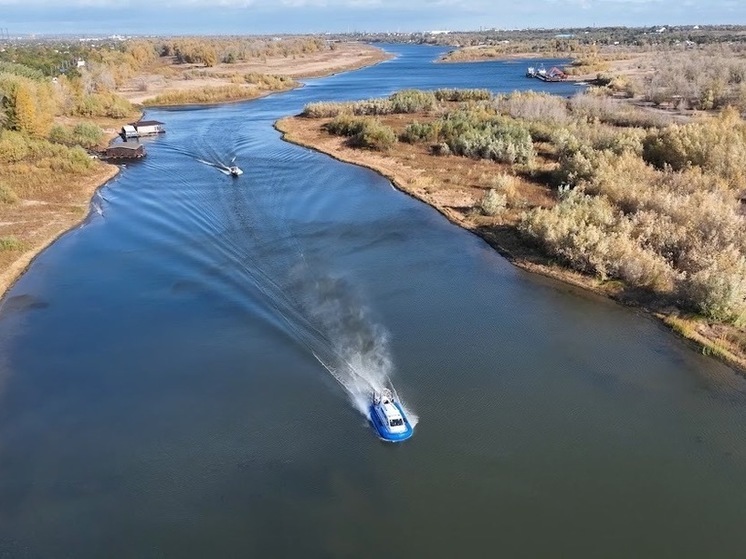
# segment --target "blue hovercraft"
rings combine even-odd
[[[391,391],[387,389],[383,389],[380,393],[375,392],[369,410],[370,419],[380,438],[389,442],[400,442],[409,439],[413,434],[413,428],[409,422],[403,409],[399,402],[396,401]]]

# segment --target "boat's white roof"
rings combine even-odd
[[[402,415],[396,406],[389,402],[380,404],[380,407],[384,413],[388,420],[395,419],[403,419]]]

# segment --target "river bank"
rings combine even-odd
[[[0,291],[0,300],[33,261],[35,257],[62,235],[82,222],[90,212],[92,198],[95,192],[118,174],[119,166],[92,159],[84,169],[71,173],[54,169],[61,164],[39,159],[31,162],[19,161],[6,166],[0,172],[0,185],[10,193],[7,200],[0,200]],[[223,66],[231,66],[232,75],[242,75],[262,69],[283,72],[298,78],[327,76],[368,66],[389,59],[391,55],[375,47],[359,43],[343,44],[331,51],[310,54],[301,60],[279,57],[271,57],[262,62],[218,66],[210,69],[212,74],[200,80],[167,80],[145,94],[141,91],[128,91],[126,87],[118,92],[136,105],[158,97],[172,95],[177,102],[163,103],[170,106],[199,104],[204,105],[251,100],[298,87],[300,83],[294,80],[281,81],[288,87],[275,87],[276,80],[265,81],[270,87],[263,88],[250,84],[240,86],[246,95],[239,98],[219,97],[203,102],[193,96],[201,90],[211,90],[231,84],[231,77],[225,75]],[[122,125],[137,119],[133,113],[122,119],[57,118],[55,122],[69,128],[81,122],[95,122],[104,132],[101,148],[116,138]],[[139,75],[134,81],[139,81],[151,75]],[[192,65],[181,70],[187,72],[195,69]],[[138,109],[140,117],[144,113]],[[30,183],[26,186],[15,186]]]
[[[222,63],[209,67],[199,64],[175,64],[173,59],[162,61],[155,67],[136,75],[117,89],[117,93],[132,103],[153,106],[192,104],[205,104],[249,100],[274,92],[286,91],[298,86],[297,80],[324,77],[373,65],[391,58],[391,55],[380,49],[364,43],[338,43],[333,50],[309,53],[299,57],[273,56],[249,62]]]
[[[327,133],[322,126],[332,119],[291,117],[277,121],[276,126],[286,140],[327,154],[339,160],[369,168],[387,177],[396,188],[433,207],[452,222],[479,236],[519,268],[555,279],[637,308],[659,319],[670,328],[709,355],[713,355],[742,372],[746,371],[746,355],[743,350],[741,330],[731,325],[713,323],[695,315],[682,312],[669,301],[656,297],[648,290],[635,288],[613,279],[601,279],[570,269],[526,239],[519,231],[520,215],[530,207],[550,208],[556,204],[556,193],[546,181],[553,171],[550,159],[541,155],[531,178],[517,174],[511,177],[507,189],[508,207],[495,216],[484,215],[480,208],[496,174],[511,173],[511,166],[487,160],[475,160],[453,155],[433,155],[420,146],[399,142],[395,150],[381,152],[350,147],[347,139]],[[381,120],[400,134],[413,115],[390,115]],[[420,123],[427,119],[423,115],[416,115]]]

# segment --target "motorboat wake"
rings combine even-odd
[[[243,174],[243,171],[236,165],[235,164],[235,158],[236,160],[235,156],[231,161],[231,163],[227,168],[228,173],[233,177],[237,177]]]
[[[370,420],[377,433],[382,440],[390,442],[400,442],[409,439],[413,434],[413,428],[408,419],[403,407],[395,398],[391,390],[387,389],[382,389],[381,391],[373,393],[369,410],[369,414]]]
[[[229,165],[224,164],[219,162],[217,163],[209,161],[202,159],[197,159],[202,163],[214,167],[226,175],[234,177],[237,177],[243,174],[243,170],[235,164],[235,156],[231,161]]]

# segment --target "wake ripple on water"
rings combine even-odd
[[[354,407],[368,418],[372,393],[388,388],[395,391],[392,383],[393,365],[389,344],[389,333],[385,328],[372,320],[367,309],[354,294],[354,289],[341,278],[324,275],[309,275],[309,266],[303,266],[303,271],[297,274],[291,289],[300,296],[302,314],[315,329],[318,335],[310,340],[309,348],[318,361],[327,369],[347,392]],[[413,425],[417,422],[413,413],[406,411]]]
[[[394,370],[389,343],[389,334],[384,327],[374,321],[354,286],[343,278],[334,275],[321,259],[308,257],[299,237],[291,229],[288,208],[297,203],[298,193],[282,186],[286,181],[272,181],[272,173],[283,173],[282,164],[292,164],[291,153],[279,153],[280,166],[273,156],[268,181],[261,184],[242,182],[243,188],[215,189],[195,184],[187,175],[179,177],[185,196],[182,203],[190,208],[186,212],[202,232],[210,237],[212,252],[231,261],[230,281],[252,289],[290,337],[307,349],[342,386],[354,407],[367,418],[372,393],[387,388],[394,390],[392,379]],[[212,146],[203,144],[190,146],[182,144],[172,150],[203,164],[220,168],[225,158]],[[402,402],[411,424],[415,425],[418,419]],[[243,297],[244,290],[234,290],[235,297]]]

